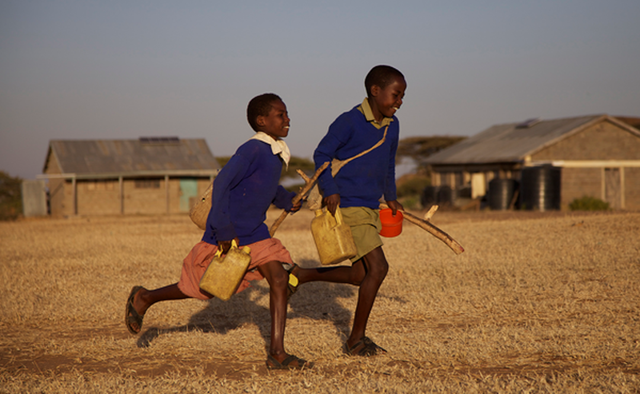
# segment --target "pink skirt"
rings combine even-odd
[[[192,249],[183,262],[181,277],[178,283],[178,288],[186,295],[190,297],[205,300],[213,298],[209,293],[203,291],[198,287],[201,279],[217,251],[219,247],[200,240]],[[251,248],[251,263],[236,292],[238,293],[250,286],[250,281],[264,279],[264,276],[258,271],[257,267],[272,261],[293,264],[292,260],[289,253],[279,240],[273,237],[247,245]]]

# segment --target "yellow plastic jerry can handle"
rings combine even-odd
[[[336,213],[334,216],[336,220],[337,226],[339,226],[343,224],[343,220],[339,205],[336,208]]]
[[[219,247],[218,250],[214,256],[214,258],[219,258],[222,254],[222,248]],[[235,239],[232,240],[232,241],[230,250],[238,247],[237,243]]]

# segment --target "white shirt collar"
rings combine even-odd
[[[271,146],[272,152],[275,155],[280,155],[285,164],[287,170],[288,168],[288,164],[291,156],[290,151],[285,141],[281,140],[282,139],[276,140],[274,139],[266,133],[259,131],[250,139],[258,140],[268,144]]]

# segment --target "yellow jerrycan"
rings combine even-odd
[[[250,253],[250,248],[246,246],[240,250],[235,240],[232,240],[232,246],[225,256],[222,256],[222,251],[219,249],[201,279],[199,286],[201,289],[224,301],[228,300],[235,292],[246,272],[251,260]]]
[[[344,223],[339,206],[337,207],[335,217],[326,209],[320,209],[315,211],[316,217],[312,220],[311,229],[320,259],[321,265],[333,265],[356,256],[357,251],[349,225]]]

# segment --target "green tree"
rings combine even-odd
[[[424,159],[441,150],[457,143],[465,139],[467,137],[457,136],[423,136],[421,137],[409,137],[401,139],[398,144],[397,156],[399,160],[402,157],[411,157],[420,167],[424,166]]]
[[[22,206],[21,185],[22,179],[18,177],[12,177],[0,170],[0,220],[4,221],[17,219],[22,213]]]

